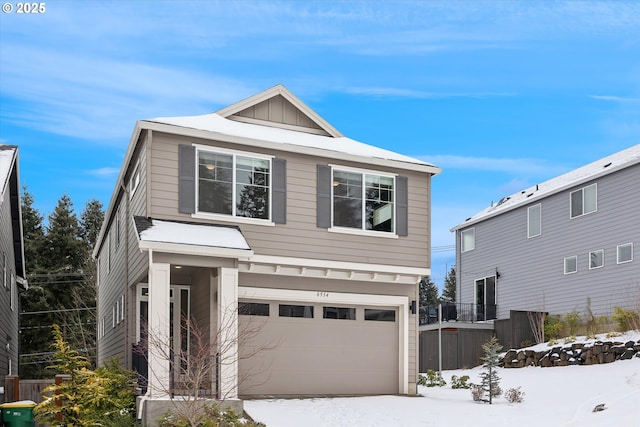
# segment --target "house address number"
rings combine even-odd
[[[322,292],[318,291],[317,293],[317,297],[327,298],[329,297],[329,293],[327,292]]]

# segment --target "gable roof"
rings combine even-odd
[[[640,143],[631,147],[556,177],[503,198],[497,204],[493,204],[451,229],[451,231],[455,231],[509,211],[592,180],[599,178],[640,163]]]

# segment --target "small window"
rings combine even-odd
[[[564,258],[564,274],[569,274],[576,273],[577,271],[577,256],[572,256],[570,257]]]
[[[139,185],[140,181],[140,167],[139,160],[136,164],[134,171],[130,179],[129,184],[129,196],[131,199],[135,193],[135,192]]]
[[[589,269],[594,269],[599,268],[604,266],[604,250],[596,250],[598,251],[593,251],[589,253]]]
[[[7,279],[7,258],[6,253],[3,253],[3,273],[2,278],[4,287],[7,288],[8,284]]]
[[[279,316],[282,317],[312,318],[314,317],[314,307],[306,305],[293,305],[279,304]]]
[[[15,298],[16,300],[13,290],[15,281],[15,277],[13,272],[11,272],[10,278],[9,287],[10,309],[15,312]]]
[[[629,262],[633,260],[633,243],[628,243],[621,245],[617,246],[617,263],[619,264]]]
[[[365,320],[376,321],[384,321],[395,322],[395,310],[381,309],[365,309]]]
[[[576,191],[570,193],[570,206],[571,218],[573,218],[597,211],[597,184],[593,184]]]
[[[323,319],[333,319],[356,320],[356,309],[348,307],[323,307]]]
[[[116,307],[114,304],[112,307],[112,328],[115,328],[116,324]]]
[[[475,249],[475,228],[470,228],[472,229],[465,230],[461,232],[461,251],[466,252]]]
[[[120,304],[120,321],[124,321],[125,315],[125,294],[121,295]]]
[[[528,238],[535,237],[541,235],[541,204],[537,204],[528,208]]]
[[[116,212],[115,219],[115,249],[118,249],[120,244],[120,209],[118,208]]]
[[[270,316],[269,307],[269,303],[245,303],[241,302],[238,306],[238,311],[239,315],[262,316]]]

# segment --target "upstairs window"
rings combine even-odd
[[[577,256],[572,256],[570,257],[564,258],[564,274],[569,274],[576,273],[577,271]]]
[[[461,251],[466,252],[475,249],[475,227],[467,230],[463,230],[461,233]]]
[[[394,176],[381,175],[354,171],[338,170],[334,169],[332,182],[333,190],[333,226],[391,233],[395,232],[394,192],[395,182]]]
[[[633,261],[633,243],[628,243],[621,245],[617,246],[617,263],[619,264]]]
[[[541,235],[541,204],[537,204],[528,208],[528,238],[535,237]]]
[[[600,249],[602,250],[593,251],[589,253],[589,269],[593,269],[600,268],[604,266],[604,250]]]
[[[570,206],[571,218],[573,218],[594,212],[597,210],[597,184],[593,184],[576,191],[571,192],[570,197]]]
[[[271,215],[271,158],[265,157],[243,155],[232,153],[198,150],[197,159],[197,208],[199,212],[269,220]]]
[[[131,176],[129,183],[129,197],[132,198],[136,191],[140,183],[140,165],[139,161],[138,161],[135,166],[133,173]]]

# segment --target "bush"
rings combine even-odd
[[[525,394],[525,393],[520,390],[520,386],[516,388],[511,388],[506,391],[505,396],[506,400],[510,402],[511,403],[519,403],[523,402]]]
[[[569,330],[569,335],[574,336],[577,334],[578,330],[582,323],[581,315],[575,309],[569,313],[565,314],[565,321],[567,326]]]
[[[428,370],[425,375],[419,374],[418,385],[429,387],[441,387],[446,385],[446,381],[442,377],[441,372],[436,372],[432,370]]]
[[[620,332],[625,332],[629,330],[636,329],[640,329],[640,319],[639,314],[631,310],[626,310],[619,307],[615,307],[613,316],[612,314],[612,319],[618,326]]]
[[[552,339],[559,339],[562,334],[565,325],[560,315],[549,315],[545,317],[544,333],[545,341],[549,341]]]
[[[458,376],[454,375],[451,378],[451,385],[453,389],[467,389],[471,388],[471,384],[469,383],[468,382],[470,378],[467,374],[461,377],[456,377]]]
[[[263,423],[249,421],[241,417],[234,411],[230,409],[223,410],[217,403],[210,405],[206,405],[202,408],[203,414],[199,418],[203,420],[199,422],[195,425],[191,425],[190,421],[185,417],[178,416],[169,412],[158,420],[158,427],[266,427]]]
[[[484,390],[481,385],[477,384],[471,384],[471,392],[473,400],[474,401],[484,401]]]

